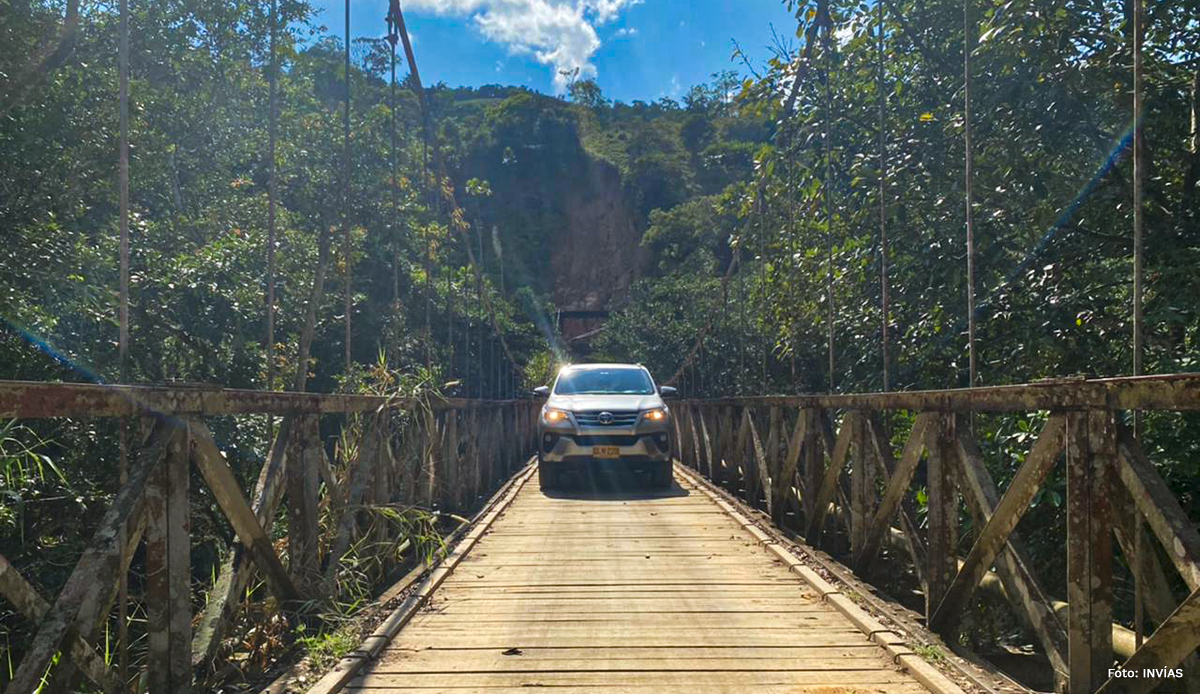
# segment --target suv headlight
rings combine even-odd
[[[543,418],[546,423],[554,424],[569,420],[569,416],[567,411],[553,408],[545,408],[543,411]]]
[[[667,415],[667,411],[666,408],[655,408],[643,412],[644,418],[648,421],[657,422],[661,422],[665,420]]]

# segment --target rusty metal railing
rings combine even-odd
[[[5,690],[9,694],[33,692],[49,670],[51,683],[66,688],[77,671],[106,692],[127,691],[93,646],[116,601],[118,577],[129,569],[134,550],[144,541],[146,630],[147,642],[145,683],[150,692],[191,692],[193,675],[209,666],[256,573],[268,588],[255,595],[298,610],[336,594],[342,561],[350,551],[376,551],[381,567],[394,557],[400,539],[388,537],[369,509],[395,506],[468,511],[525,463],[533,447],[537,405],[530,401],[419,400],[347,395],[242,391],[203,387],[156,387],[0,382],[0,418],[104,418],[106,426],[119,427],[122,416],[141,422],[140,445],[135,446],[127,481],[120,487],[62,588],[52,601],[44,599],[13,565],[0,556],[0,594],[35,625],[34,635]],[[197,490],[189,488],[192,464],[236,535],[199,616],[194,615],[189,512]],[[273,415],[280,417],[254,488],[247,495],[205,421],[215,416]],[[341,466],[332,465],[320,435],[320,416],[331,415],[343,441]],[[272,528],[278,514],[286,506],[286,534]]]
[[[945,634],[954,634],[977,589],[994,570],[1019,619],[1036,635],[1057,676],[1059,688],[1078,694],[1149,691],[1158,682],[1150,670],[1182,666],[1189,691],[1200,692],[1200,675],[1195,652],[1200,643],[1200,534],[1148,457],[1143,443],[1127,423],[1131,410],[1200,411],[1200,374],[1090,380],[1069,379],[1014,386],[914,392],[684,400],[674,407],[680,460],[685,464],[769,513],[777,524],[789,526],[813,546],[834,549],[864,577],[869,577],[885,542],[903,548],[923,592],[928,625]],[[1052,468],[1066,460],[1066,602],[1052,599],[1014,531]],[[1002,494],[995,483],[967,420],[974,413],[1027,413],[1045,411],[1045,424]],[[1113,537],[1130,566],[1136,566],[1145,589],[1147,613],[1158,627],[1144,643],[1136,643],[1131,631],[1113,623]],[[1158,557],[1165,556],[1191,592],[1180,602]],[[1138,677],[1113,677],[1114,638],[1124,669],[1137,671]],[[918,524],[914,479],[924,481],[924,519]],[[909,429],[895,448],[890,432],[897,421]],[[960,535],[970,532],[966,557],[955,555]],[[1144,525],[1160,547],[1137,541]],[[962,505],[974,521],[970,527],[960,522]]]

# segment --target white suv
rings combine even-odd
[[[605,466],[613,470],[646,473],[653,488],[668,488],[672,482],[671,443],[672,417],[662,398],[676,396],[675,388],[657,386],[646,368],[640,365],[599,363],[567,366],[560,370],[553,386],[534,389],[536,394],[548,397],[539,417],[538,473],[541,489],[557,488],[567,473],[586,470],[589,465]]]

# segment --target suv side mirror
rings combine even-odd
[[[549,387],[545,386],[541,386],[533,389],[533,395],[541,397],[548,397],[550,393]]]
[[[660,396],[664,398],[670,398],[678,396],[678,392],[675,387],[667,386],[661,386],[659,390],[660,390]]]

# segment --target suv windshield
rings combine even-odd
[[[559,376],[554,393],[564,395],[595,394],[628,394],[649,395],[655,392],[654,385],[646,372],[640,369],[624,368],[614,368],[610,369],[583,369],[564,372]]]

